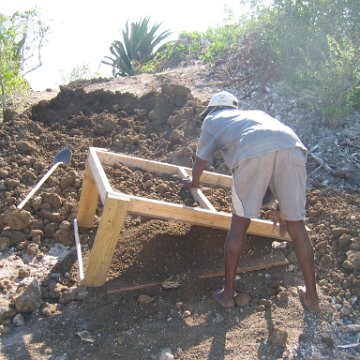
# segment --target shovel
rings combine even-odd
[[[63,164],[67,164],[71,162],[72,153],[70,149],[66,148],[64,148],[56,154],[52,166],[39,182],[36,185],[32,190],[25,198],[17,207],[18,209],[22,209],[24,206],[28,201],[36,192],[41,186],[56,169],[59,165]]]

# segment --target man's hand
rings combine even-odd
[[[274,227],[278,224],[279,224],[280,232],[281,237],[284,237],[287,231],[286,224],[286,223],[282,218],[280,214],[280,211],[276,209],[275,208],[273,214],[272,218],[273,226]]]
[[[197,157],[196,158],[192,168],[192,176],[189,176],[182,180],[182,184],[184,189],[194,188],[198,188],[200,185],[200,178],[203,171],[207,162],[206,160],[203,160]]]
[[[193,183],[193,178],[190,176],[188,176],[188,177],[182,180],[182,185],[184,189],[188,189],[198,187],[198,185],[195,186]]]

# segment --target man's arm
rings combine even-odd
[[[201,175],[204,170],[208,160],[204,160],[196,156],[192,169],[192,177],[187,178],[182,181],[183,187],[186,188],[195,188],[199,187],[200,183],[200,179]]]

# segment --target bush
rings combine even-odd
[[[263,41],[267,44],[271,58],[270,62],[276,67],[278,76],[290,82],[294,88],[300,92],[305,89],[315,92],[318,100],[309,104],[310,107],[320,112],[324,123],[333,128],[342,126],[344,118],[352,106],[359,106],[360,67],[358,29],[360,21],[359,5],[357,0],[346,0],[302,2],[289,0],[274,1],[274,7],[267,11],[263,11],[258,20],[258,26],[262,27]]]

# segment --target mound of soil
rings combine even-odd
[[[296,119],[309,117],[309,111],[293,105],[287,123],[296,130],[309,149],[320,146],[326,168],[309,156],[308,224],[314,246],[322,313],[315,316],[304,310],[296,289],[303,282],[292,245],[249,235],[247,250],[240,264],[251,265],[257,259],[279,254],[288,260],[287,265],[242,272],[237,276],[238,306],[225,312],[212,301],[211,292],[222,285],[224,231],[194,226],[180,222],[138,217],[126,218],[115,252],[106,284],[99,288],[81,288],[79,280],[79,268],[75,248],[73,225],[81,192],[84,171],[89,147],[94,146],[138,157],[191,167],[201,123],[197,116],[212,92],[222,89],[232,91],[242,99],[244,107],[272,100],[260,93],[247,99],[243,95],[252,89],[253,84],[228,84],[217,79],[210,87],[205,67],[198,66],[173,70],[166,73],[62,88],[53,98],[35,102],[27,112],[13,115],[13,122],[2,124],[0,131],[1,152],[0,157],[0,287],[1,359],[280,359],[339,359],[356,358],[359,350],[360,242],[360,199],[356,176],[343,175],[345,166],[358,174],[356,139],[359,134],[360,118],[353,114],[351,128],[331,134],[337,138],[337,142],[325,142],[324,137],[330,130],[313,131],[308,127],[302,129]],[[117,164],[104,169],[114,189],[129,194],[196,206],[189,192],[182,190],[180,178],[161,176]],[[57,152],[64,147],[72,149],[71,164],[60,166],[22,210],[15,208],[48,170]],[[230,193],[224,189],[203,187],[203,191],[218,211],[231,212]],[[97,221],[93,229],[80,228],[80,238],[85,269],[97,229]],[[218,154],[207,170],[229,174]],[[337,159],[331,156],[334,145],[341,150]],[[285,100],[278,108],[287,113]],[[96,216],[101,216],[102,206],[99,202]],[[162,286],[166,282],[175,284],[171,289]],[[265,208],[261,217],[270,216]]]

